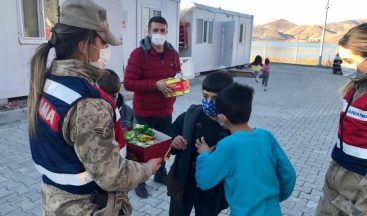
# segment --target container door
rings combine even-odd
[[[233,22],[223,22],[222,27],[222,36],[223,34],[222,41],[222,65],[226,66],[227,67],[231,67],[232,65],[233,52],[234,44],[234,33],[235,23]]]

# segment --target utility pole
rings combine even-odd
[[[295,62],[297,65],[297,59],[299,47],[299,35],[297,35],[296,51],[295,52]]]
[[[265,59],[267,55],[268,41],[268,36],[269,35],[265,34],[266,38],[265,46],[264,59]]]
[[[322,64],[322,57],[324,45],[325,33],[326,26],[328,13],[328,9],[330,8],[329,5],[329,0],[327,0],[326,11],[324,24],[323,28],[322,33],[320,44],[320,50],[318,64],[320,67]]]

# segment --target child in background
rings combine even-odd
[[[172,142],[171,146],[172,150],[172,154],[176,155],[168,175],[168,184],[167,186],[168,194],[171,198],[170,201],[169,216],[189,216],[193,208],[195,209],[195,215],[202,216],[217,216],[220,212],[228,207],[225,197],[223,183],[219,183],[211,189],[204,191],[199,189],[195,180],[196,160],[198,154],[195,147],[195,140],[201,137],[205,137],[209,145],[214,145],[220,140],[231,133],[218,124],[217,119],[217,113],[215,107],[215,101],[218,94],[221,90],[233,83],[233,79],[229,73],[225,71],[217,71],[206,76],[202,84],[202,101],[201,105],[192,105],[188,110],[177,117],[172,126],[169,135],[175,137]]]
[[[114,71],[110,69],[106,69],[110,74],[99,79],[99,83],[97,84],[102,84],[104,88],[108,91],[111,96],[116,103],[119,110],[120,111],[122,127],[125,130],[131,130],[136,123],[136,120],[135,115],[132,109],[132,108],[127,105],[126,106],[125,100],[123,96],[120,92],[121,88],[121,84],[120,80],[118,76]],[[116,93],[116,91],[118,87],[118,91]]]
[[[100,77],[97,81],[98,86],[104,91],[111,96],[111,97],[116,103],[119,110],[120,116],[120,120],[121,123],[119,128],[115,127],[115,132],[116,136],[121,136],[118,134],[123,133],[118,130],[122,129],[126,130],[133,126],[134,122],[134,114],[131,108],[124,104],[124,99],[120,92],[121,88],[121,83],[119,78],[117,74],[113,71],[109,69],[106,69],[106,73]],[[126,157],[127,152],[126,151],[126,144],[122,136],[123,142],[116,139],[118,141],[120,148],[120,156]]]
[[[264,87],[264,91],[268,90],[267,89],[267,86],[269,77],[270,67],[270,61],[267,57],[265,60],[265,63],[262,68],[262,87]]]
[[[279,203],[289,197],[294,189],[296,178],[296,174],[294,168],[272,133],[264,129],[256,128],[251,128],[248,124],[252,108],[253,88],[235,83],[220,92],[216,100],[216,108],[219,113],[218,117],[218,121],[222,126],[230,130],[231,135],[223,139],[218,143],[213,151],[214,146],[209,147],[204,138],[197,139],[196,146],[200,154],[197,159],[196,180],[199,188],[203,190],[208,190],[224,180],[224,186],[225,194],[231,210],[231,215],[235,216],[239,215],[244,216],[263,216],[267,215],[276,216],[282,216],[281,208]]]
[[[255,81],[258,82],[259,82],[259,79],[263,64],[262,63],[262,57],[258,55],[257,55],[254,60],[250,65],[252,70],[254,71],[255,75]]]

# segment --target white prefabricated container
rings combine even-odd
[[[0,53],[0,100],[3,99],[24,96],[28,95],[29,81],[29,74],[30,60],[36,48],[41,44],[47,42],[46,38],[50,24],[53,24],[56,20],[56,6],[65,0],[3,0],[0,10],[2,17],[0,20],[2,39],[0,43],[2,50]],[[96,0],[94,1],[107,9],[108,19],[111,31],[117,36],[123,38],[123,46],[112,47],[112,57],[108,67],[116,71],[122,80],[123,76],[123,69],[127,62],[131,51],[139,45],[139,42],[145,35],[149,18],[155,15],[160,15],[166,18],[168,22],[168,41],[178,50],[179,26],[179,14],[180,0]],[[53,11],[48,9],[53,7]]]
[[[249,63],[250,59],[251,45],[251,40],[253,25],[253,16],[207,6],[195,3],[190,4],[192,5],[181,7],[180,18],[181,23],[188,23],[187,32],[188,30],[188,41],[187,48],[180,47],[180,57],[192,57],[195,73],[197,73],[224,68],[232,67]]]

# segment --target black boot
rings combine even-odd
[[[160,169],[158,170],[154,176],[154,181],[158,183],[160,183],[166,185],[167,185],[168,180],[167,171],[164,165],[165,164],[162,164]]]
[[[140,184],[135,188],[135,192],[137,196],[144,199],[149,197],[149,194],[146,188],[146,184],[145,182]]]

